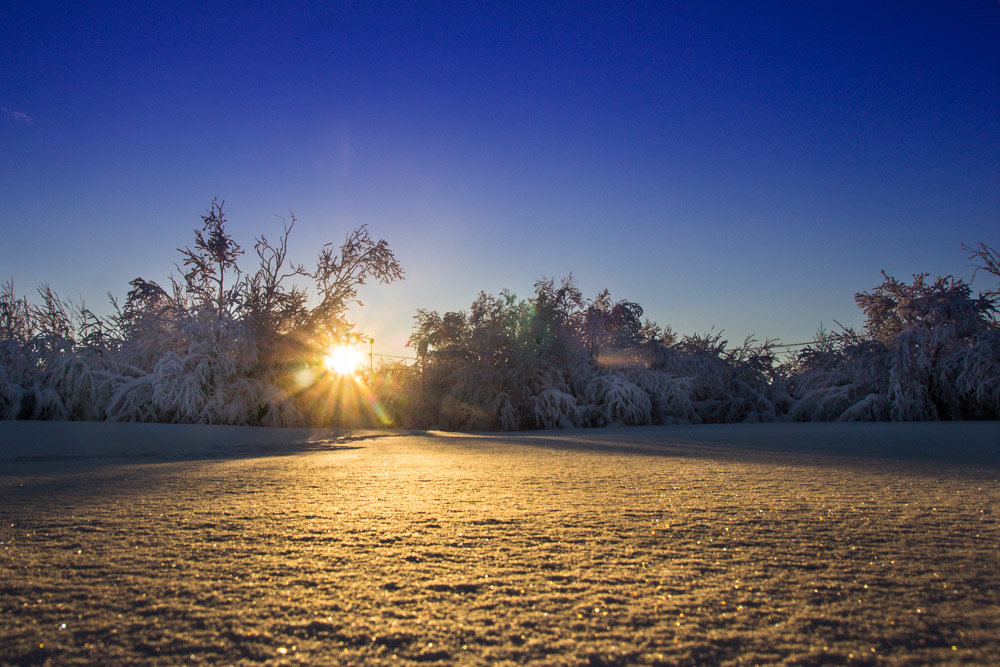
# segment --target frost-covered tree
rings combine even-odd
[[[318,382],[302,383],[302,368],[317,366],[327,344],[353,331],[345,316],[349,306],[358,302],[358,289],[367,282],[387,283],[402,278],[402,270],[386,241],[373,239],[365,226],[351,231],[339,248],[329,243],[321,249],[314,272],[287,261],[287,239],[293,224],[284,224],[282,237],[274,244],[263,236],[254,239],[258,265],[248,272],[238,265],[244,251],[229,233],[222,203],[214,199],[191,246],[180,249],[182,275],[165,285],[139,277],[134,279],[122,305],[112,298],[113,313],[103,319],[82,306],[77,309],[59,299],[49,287],[42,287],[37,304],[16,296],[11,281],[0,292],[0,416],[6,418],[56,418],[278,425],[303,424],[314,418],[328,424],[338,418],[327,410],[315,410]]]
[[[883,272],[883,283],[869,292],[861,292],[855,295],[855,301],[864,313],[865,321],[864,328],[870,337],[885,344],[892,344],[906,331],[914,329],[930,330],[944,328],[953,329],[956,336],[965,337],[981,329],[994,306],[990,298],[984,295],[973,297],[971,288],[965,281],[949,276],[938,277],[932,281],[927,280],[929,274],[914,274],[912,284],[903,283]]]
[[[788,394],[786,419],[793,421],[879,421],[888,419],[888,358],[886,345],[866,339],[850,329],[840,334],[828,334],[822,331],[817,336],[816,342],[799,353],[793,370],[783,382]]]
[[[667,421],[694,421],[708,423],[753,421],[770,421],[776,418],[770,382],[772,369],[776,361],[772,341],[758,342],[754,337],[747,337],[740,346],[730,347],[722,332],[711,331],[706,334],[684,336],[677,344],[660,347],[652,368],[675,378],[669,394],[669,404],[677,406],[680,414],[671,414]]]
[[[974,267],[973,278],[981,271],[991,274],[1000,280],[1000,252],[987,244],[980,242],[973,246],[963,244],[962,249],[969,253],[969,258],[975,262]],[[997,287],[985,292],[985,296],[995,299],[1000,297],[1000,283],[999,281]]]
[[[307,326],[309,317],[307,290],[294,281],[306,272],[303,267],[291,263],[288,258],[288,239],[297,219],[292,214],[290,223],[281,218],[282,232],[275,243],[263,235],[255,238],[254,249],[258,259],[256,271],[245,274],[239,286],[240,315],[262,348],[270,350],[278,339]]]
[[[103,387],[104,369],[113,363],[104,357],[104,334],[99,320],[83,305],[77,306],[60,298],[47,284],[39,288],[37,303],[16,295],[12,281],[8,281],[0,289],[0,416],[6,419],[39,419],[100,418],[102,414],[91,399],[100,394]]]
[[[481,293],[467,314],[418,311],[411,343],[419,356],[408,383],[414,395],[403,414],[405,424],[458,429],[521,429],[713,421],[774,419],[775,410],[769,399],[767,370],[774,359],[768,344],[755,347],[751,341],[731,351],[720,337],[677,339],[673,332],[643,318],[640,304],[612,298],[606,290],[587,302],[569,277],[558,285],[548,278],[536,282],[534,299],[521,299],[505,291],[498,297]]]
[[[308,312],[309,322],[316,327],[330,326],[330,323],[344,323],[343,316],[351,305],[362,305],[357,296],[360,287],[371,281],[386,284],[403,278],[402,268],[385,239],[372,239],[366,225],[349,232],[339,248],[330,243],[323,246],[317,260],[315,270],[300,272],[312,280],[319,303]]]
[[[346,315],[365,283],[401,280],[403,271],[386,241],[372,238],[366,226],[350,231],[341,245],[323,245],[312,269],[290,261],[287,241],[296,221],[284,222],[276,241],[261,235],[254,240],[255,266],[240,266],[245,254],[230,234],[222,202],[213,201],[191,246],[181,250],[180,274],[163,283],[135,277],[121,305],[112,297],[112,313],[104,317],[61,298],[45,285],[34,300],[16,295],[12,280],[0,286],[0,419],[92,419],[276,425],[311,424],[371,425],[384,423],[463,430],[512,430],[593,426],[752,421],[1000,419],[1000,323],[996,306],[1000,288],[975,294],[965,280],[916,274],[908,284],[883,273],[883,283],[854,297],[865,318],[863,328],[821,333],[790,362],[778,365],[773,341],[750,338],[732,347],[719,331],[681,337],[645,318],[639,303],[614,299],[606,289],[588,301],[571,278],[538,280],[531,298],[481,293],[466,312],[417,311],[410,343],[418,356],[415,365],[383,364],[363,393],[326,379],[319,359],[331,343],[358,337]],[[1000,278],[1000,254],[985,244],[965,248],[980,270]]]
[[[570,279],[557,289],[552,281],[539,281],[535,300],[523,300],[508,292],[495,296],[481,293],[468,312],[439,313],[418,310],[410,343],[417,353],[419,360],[412,371],[418,379],[411,385],[422,398],[405,420],[417,424],[459,429],[517,429],[580,425],[582,417],[570,390],[575,338],[578,334],[571,322],[577,322],[584,302]]]
[[[224,203],[214,199],[208,211],[202,217],[203,227],[195,230],[195,246],[193,250],[189,247],[179,250],[183,256],[184,278],[187,296],[195,308],[210,308],[220,321],[227,316],[233,317],[240,304],[241,291],[239,281],[240,271],[236,260],[244,251],[225,229],[226,221],[223,209]],[[231,274],[231,282],[227,285],[227,271]]]
[[[591,355],[597,358],[625,354],[637,348],[641,340],[643,309],[639,304],[625,300],[613,301],[608,290],[602,290],[583,312],[582,333],[584,341]]]
[[[975,296],[967,282],[947,276],[928,281],[928,274],[915,274],[912,283],[905,283],[883,273],[883,283],[870,291],[858,293],[855,298],[864,315],[864,332],[845,330],[839,337],[805,349],[800,355],[798,372],[787,381],[794,399],[787,416],[794,420],[916,420],[996,418],[1000,357],[995,356],[994,300],[988,293]]]

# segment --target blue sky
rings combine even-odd
[[[354,317],[385,352],[401,352],[415,309],[466,309],[479,291],[530,294],[535,279],[573,274],[589,298],[603,288],[643,305],[649,317],[684,334],[722,328],[734,342],[751,333],[796,342],[809,339],[821,323],[859,324],[853,293],[876,286],[882,269],[903,278],[920,271],[971,275],[961,243],[1000,243],[1000,3],[993,0],[947,2],[779,2],[521,3],[212,3],[18,2],[0,8],[0,272],[25,292],[44,282],[100,311],[108,290],[122,298],[133,276],[164,280],[213,197],[224,199],[234,236],[249,248],[255,235],[279,231],[275,214],[296,213],[293,259],[309,263],[321,245],[364,223],[391,243],[406,270],[406,282],[363,291],[367,307]]]

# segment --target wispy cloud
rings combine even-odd
[[[17,122],[30,123],[33,121],[32,117],[23,112],[7,108],[8,107],[0,107],[0,110]]]

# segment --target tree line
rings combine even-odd
[[[384,362],[357,382],[332,376],[320,363],[324,350],[359,336],[346,314],[367,282],[386,284],[403,278],[403,269],[385,239],[375,240],[365,226],[350,231],[341,245],[325,244],[310,267],[288,260],[288,239],[296,219],[284,223],[277,239],[255,238],[253,268],[244,271],[239,260],[245,253],[228,232],[222,203],[213,201],[191,246],[180,249],[180,276],[163,285],[137,276],[121,305],[112,297],[111,315],[99,316],[84,306],[64,301],[46,285],[34,301],[16,294],[12,280],[0,286],[0,418],[104,420],[286,426],[391,426],[461,430],[514,430],[626,425],[763,421],[904,421],[1000,419],[1000,288],[974,294],[966,279],[917,273],[908,283],[885,274],[880,285],[854,295],[865,324],[859,329],[820,330],[811,344],[786,360],[776,355],[776,340],[748,338],[732,346],[719,331],[683,336],[644,317],[640,304],[603,292],[586,299],[572,278],[537,280],[532,297],[481,293],[466,312],[416,311],[411,339],[415,363]],[[1000,253],[981,242],[964,248],[979,271],[1000,278]]]

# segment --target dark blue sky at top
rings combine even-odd
[[[298,260],[309,261],[324,241],[340,241],[349,228],[365,223],[394,246],[408,274],[404,283],[363,293],[369,307],[355,316],[360,326],[398,351],[416,308],[465,309],[479,290],[529,293],[536,278],[574,273],[588,297],[605,287],[644,306],[649,317],[687,333],[723,327],[734,340],[752,332],[793,342],[809,338],[820,324],[859,322],[852,294],[878,284],[881,268],[904,278],[917,271],[971,275],[961,243],[1000,243],[1000,8],[995,0],[947,2],[811,2],[499,3],[144,3],[6,2],[0,13],[0,271],[24,292],[43,282],[100,310],[106,290],[122,296],[134,275],[163,280],[214,196],[225,200],[234,235],[249,248],[254,235],[280,230],[273,213],[298,217],[292,250]]]

